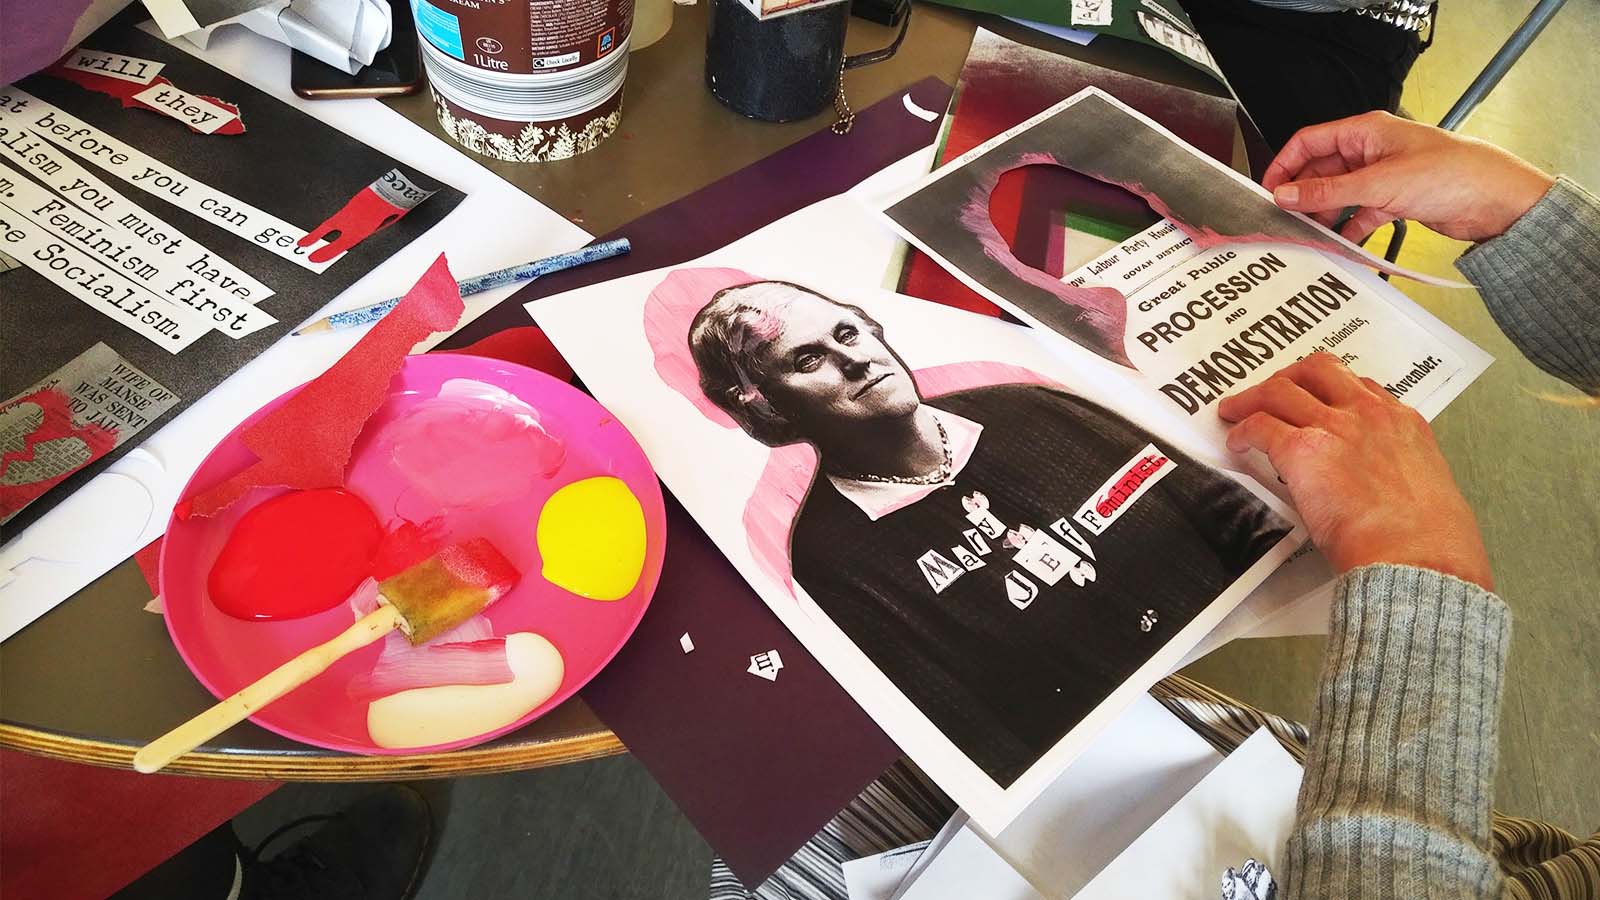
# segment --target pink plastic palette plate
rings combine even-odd
[[[542,372],[494,360],[454,354],[411,356],[390,384],[390,397],[367,424],[353,450],[345,487],[366,500],[383,523],[401,517],[417,523],[442,514],[452,541],[485,536],[523,573],[520,583],[485,612],[497,636],[530,630],[547,638],[563,656],[565,676],[550,699],[506,727],[451,743],[395,751],[377,746],[367,734],[367,703],[350,696],[351,680],[373,669],[382,641],[354,653],[250,719],[275,733],[318,747],[365,754],[423,753],[467,747],[523,726],[563,702],[582,687],[617,653],[645,612],[657,584],[665,552],[665,515],[658,479],[634,437],[591,397]],[[505,392],[535,410],[541,427],[565,445],[565,461],[551,477],[511,478],[522,493],[466,507],[441,507],[435,496],[418,489],[397,467],[383,434],[391,423],[438,396],[446,382],[475,383]],[[221,613],[207,595],[207,576],[236,522],[250,509],[283,491],[261,488],[212,518],[171,519],[162,551],[159,579],[169,633],[190,670],[216,697],[226,697],[307,648],[334,637],[355,620],[347,603],[301,619],[250,622]],[[595,476],[613,476],[626,484],[642,506],[647,531],[644,570],[630,594],[616,601],[593,601],[545,581],[536,536],[539,514],[548,498],[562,486]],[[240,430],[293,396],[293,390],[257,411],[216,446],[183,490],[184,500],[250,465],[255,456],[241,442]]]

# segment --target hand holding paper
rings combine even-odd
[[[1331,228],[1343,208],[1360,207],[1360,211],[1339,230],[1343,237],[1360,242],[1382,225],[1396,219],[1413,219],[1446,236],[1476,242],[1500,235],[1537,202],[1554,182],[1554,178],[1495,145],[1402,119],[1381,111],[1309,127],[1295,134],[1269,167],[1262,181],[1282,208],[1307,213]]]

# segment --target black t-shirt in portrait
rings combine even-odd
[[[929,405],[978,423],[983,429],[970,458],[947,485],[874,521],[819,472],[797,518],[790,543],[794,580],[875,665],[959,748],[1003,787],[1011,783],[1289,531],[1289,525],[1243,486],[1118,416],[1079,397],[1041,386],[1005,385],[964,391],[926,401]]]

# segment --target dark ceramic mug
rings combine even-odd
[[[748,117],[771,122],[784,122],[811,117],[826,108],[841,90],[842,71],[886,60],[899,49],[909,26],[910,2],[902,0],[900,31],[888,47],[846,58],[843,51],[850,10],[850,0],[837,2],[761,20],[740,0],[712,0],[706,52],[706,81],[710,92],[726,105]]]

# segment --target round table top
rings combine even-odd
[[[178,657],[160,617],[142,610],[152,593],[133,561],[127,560],[0,646],[0,746],[83,763],[131,769],[134,750],[215,702]],[[804,121],[779,125],[750,121],[719,104],[704,87],[703,60],[707,3],[675,7],[675,22],[666,37],[631,58],[622,130],[591,153],[556,163],[517,164],[472,157],[593,234],[603,234],[833,124],[832,110]],[[577,697],[526,727],[477,747],[432,755],[360,756],[307,747],[245,721],[167,767],[170,773],[256,779],[320,781],[409,779],[516,770],[623,753],[624,746]],[[1029,33],[1003,20],[935,6],[918,5],[904,46],[890,61],[851,71],[847,79],[849,102],[860,110],[929,75],[954,84],[977,24],[1007,34]],[[1205,77],[1158,52],[1111,40],[1082,48],[1033,36],[1082,59],[1201,90],[1216,91]],[[846,50],[854,53],[888,44],[895,29],[852,18]],[[385,101],[424,129],[447,141],[424,94]]]

